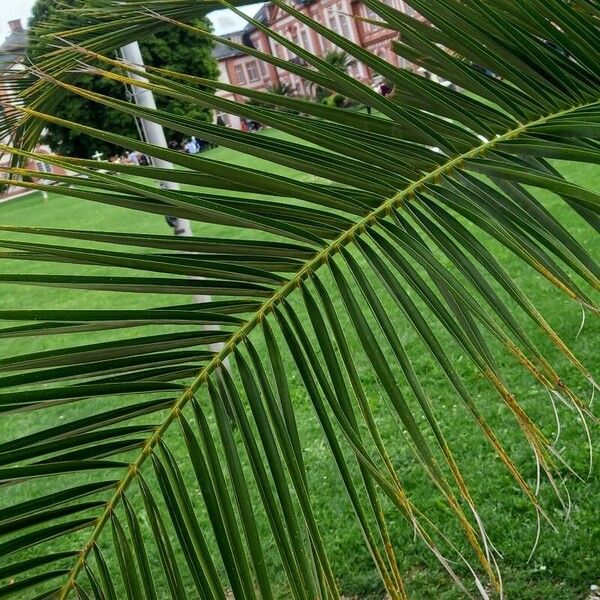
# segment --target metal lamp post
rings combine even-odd
[[[163,127],[159,124],[149,120],[140,118],[136,120],[140,138],[144,141],[160,147],[167,148],[167,143]],[[120,53],[124,62],[133,66],[139,71],[145,71],[144,64],[139,44],[136,40],[120,48]],[[156,110],[157,106],[152,91],[142,87],[130,86],[129,93],[133,102],[140,106],[151,109]],[[186,237],[192,237],[192,232],[190,220],[171,217],[167,217],[167,223],[173,227],[175,235]],[[173,169],[173,163],[151,156],[152,164],[158,168]],[[159,182],[161,189],[179,191],[179,184],[169,181],[163,181]],[[194,295],[193,300],[198,303],[211,302],[211,296],[205,295]],[[143,82],[149,81],[137,73],[129,72],[129,78]],[[211,350],[217,352],[222,348],[223,344],[210,344]],[[218,326],[208,325],[204,327],[209,330],[219,330]]]

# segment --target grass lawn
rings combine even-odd
[[[585,485],[566,473],[573,504],[569,520],[565,520],[559,504],[545,484],[540,492],[557,531],[544,525],[539,546],[531,561],[527,562],[536,534],[535,514],[494,456],[439,372],[431,369],[431,362],[412,333],[405,333],[402,339],[411,355],[473,493],[494,544],[504,557],[501,566],[508,600],[573,600],[585,598],[591,584],[600,584],[600,465],[596,460],[590,480]],[[330,553],[331,562],[344,595],[380,599],[382,591],[319,428],[303,387],[292,378],[292,389],[314,504]],[[46,202],[37,194],[0,205],[0,224],[7,224],[147,233],[168,233],[168,229],[162,217],[71,199],[54,192]],[[581,334],[575,338],[581,322],[581,308],[564,298],[503,249],[491,244],[491,248],[525,289],[541,311],[591,370],[599,373],[598,337],[600,324],[589,316]],[[97,308],[158,306],[189,301],[185,299],[147,295],[99,293],[4,285],[0,292],[0,310],[19,308]],[[420,600],[457,600],[462,597],[424,546],[412,542],[411,530],[398,516],[390,516],[390,529],[411,597]],[[356,347],[356,353],[383,436],[394,452],[393,458],[412,500],[423,512],[444,523],[446,513],[420,469],[398,436],[398,429],[382,405],[377,384]],[[531,482],[535,480],[535,466],[512,419],[462,356],[459,348],[449,348],[449,353],[516,462]],[[506,357],[499,361],[519,400],[551,436],[556,426],[547,394],[523,374],[521,368]],[[564,411],[563,431],[557,447],[580,473],[587,473],[587,450],[583,431],[575,416]],[[13,437],[16,425],[23,434],[55,424],[50,420],[65,416],[73,420],[83,408],[77,402],[65,408],[23,415],[15,422],[0,421],[0,441]],[[562,202],[548,194],[537,194],[591,251],[593,234]],[[1,340],[1,357],[50,348],[58,342],[49,338]],[[560,166],[566,177],[583,185],[599,187],[600,169],[568,164]],[[31,263],[6,260],[0,263],[0,272],[35,272],[42,268],[55,273],[73,272],[60,265],[49,263],[43,267]],[[133,329],[104,334],[76,334],[71,341],[85,343],[136,334]],[[26,498],[28,486],[15,490],[0,487],[0,506]],[[209,151],[213,158],[252,166],[253,162],[223,148]],[[231,235],[224,227],[195,225],[195,233],[208,236]],[[176,456],[184,453],[183,442],[172,434],[168,441]],[[269,563],[276,566],[275,547],[266,545]],[[279,598],[286,598],[286,591],[276,579],[273,583]],[[553,356],[553,350],[542,339],[539,346]],[[580,394],[586,398],[591,391],[579,383]],[[106,273],[102,268],[90,267],[85,270],[97,274]],[[600,446],[596,430],[592,432],[596,452]],[[273,166],[273,172],[290,173],[288,169]],[[266,518],[259,514],[261,527],[267,529]]]

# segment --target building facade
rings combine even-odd
[[[381,19],[361,2],[356,0],[294,0],[295,8],[307,16],[390,63],[399,67],[414,69],[412,65],[393,52],[392,41],[399,36],[396,32],[359,19],[369,19],[377,21]],[[279,86],[285,86],[298,96],[313,96],[313,85],[292,73],[251,56],[241,49],[233,49],[226,45],[218,44],[213,53],[219,64],[221,82],[257,90],[273,89]],[[321,58],[336,48],[332,43],[275,5],[266,3],[253,18],[267,26],[276,33]],[[240,44],[252,47],[283,60],[302,63],[302,59],[295,56],[285,47],[250,23],[245,29],[222,36]],[[374,75],[367,66],[352,58],[347,66],[347,72],[359,81],[372,83]],[[416,15],[415,11],[402,0],[387,0],[390,6],[412,16]],[[217,118],[229,126],[238,128],[241,122],[237,116],[220,113]],[[244,102],[244,97],[221,89],[217,94],[228,99]]]
[[[25,54],[27,43],[27,31],[23,28],[20,20],[14,20],[8,22],[9,29],[10,33],[0,46],[0,103],[0,111],[11,111],[6,105],[12,101],[11,86],[10,82],[14,75],[15,71],[19,71],[24,68],[22,62]],[[3,143],[8,143],[9,139],[5,138],[0,141]]]
[[[27,30],[23,28],[21,20],[8,21],[10,33],[0,46],[0,111],[11,111],[7,104],[14,104],[15,100],[14,96],[11,92],[11,82],[14,78],[15,72],[21,71],[25,68],[23,63],[27,47]],[[59,167],[53,166],[40,160],[30,160],[26,165],[28,169],[40,171],[40,177],[34,181],[51,182],[44,179],[44,173],[53,173],[64,174],[64,170]],[[0,172],[0,201],[7,199],[28,191],[17,184],[9,186],[1,180],[6,179],[5,173]],[[7,152],[3,153],[0,150],[0,168],[10,166],[11,154]],[[53,155],[51,149],[45,145],[38,145],[34,150],[41,155]],[[0,142],[6,145],[11,145],[10,136],[6,136]]]

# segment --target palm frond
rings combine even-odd
[[[506,364],[518,364],[530,384],[549,393],[548,413],[558,399],[579,416],[586,431],[596,420],[581,394],[582,384],[598,387],[593,375],[534,302],[526,283],[498,253],[498,248],[513,254],[529,277],[546,280],[549,292],[596,317],[600,270],[591,253],[561,221],[562,209],[577,212],[582,228],[598,230],[600,193],[561,177],[558,160],[600,164],[600,42],[597,1],[412,0],[411,5],[427,20],[411,17],[378,0],[363,0],[386,27],[401,34],[393,48],[400,56],[459,86],[460,92],[394,66],[279,0],[273,3],[396,86],[388,98],[252,19],[248,21],[305,62],[301,66],[244,46],[246,53],[375,110],[367,114],[148,67],[145,83],[131,77],[143,72],[110,56],[120,45],[164,27],[178,26],[238,48],[238,44],[184,23],[223,4],[197,0],[93,1],[76,12],[88,24],[70,32],[50,23],[52,50],[28,74],[32,82],[1,127],[16,136],[17,144],[0,148],[16,158],[7,172],[18,178],[32,174],[24,166],[45,124],[53,123],[175,164],[172,170],[44,155],[44,162],[64,168],[67,174],[48,174],[66,197],[221,226],[223,237],[176,238],[127,232],[1,226],[0,257],[18,272],[0,274],[2,284],[79,290],[83,299],[78,309],[36,305],[0,310],[0,340],[39,337],[38,350],[0,358],[0,410],[11,429],[0,439],[0,557],[0,596],[52,598],[226,598],[228,589],[239,599],[290,597],[300,600],[340,597],[326,526],[318,509],[297,403],[308,403],[321,430],[322,460],[330,461],[385,591],[395,600],[408,597],[389,525],[400,514],[420,544],[432,551],[466,596],[491,597],[502,591],[497,556],[439,409],[428,390],[428,375],[415,367],[416,353],[424,354],[468,414],[540,519],[551,521],[539,496],[539,482],[505,445],[488,407],[510,414],[536,467],[563,502],[563,474],[570,468],[533,411],[527,411],[506,374]],[[182,153],[56,117],[52,111],[65,93],[77,94],[119,112],[146,119],[260,160],[254,169]],[[78,87],[81,71],[144,87],[157,94],[256,120],[282,132],[278,138],[244,133],[158,110],[150,110]],[[456,532],[433,521],[412,496],[404,468],[407,460],[416,465],[457,525]],[[214,95],[205,89],[229,91],[261,103],[239,103]],[[210,304],[187,304],[180,297],[199,293],[217,296]],[[79,343],[70,334],[99,331],[104,337]],[[152,294],[143,310],[131,305],[132,294]],[[97,291],[114,295],[110,310],[94,299]],[[537,194],[540,189],[557,195],[560,211]],[[183,190],[157,189],[154,180],[178,182]],[[475,379],[486,384],[486,403],[474,391]],[[22,180],[23,187],[47,191],[46,183]],[[468,364],[467,371],[452,359],[457,348]],[[273,165],[286,166],[286,175],[272,174]],[[34,426],[39,414],[52,426]]]

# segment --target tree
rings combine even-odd
[[[342,50],[330,50],[324,55],[323,60],[331,66],[339,69],[345,72],[347,70],[348,64],[350,61],[348,53]]]
[[[264,92],[277,96],[293,97],[297,95],[296,91],[292,85],[285,83],[280,83],[269,87]],[[266,103],[261,99],[254,99],[250,98],[247,104],[262,107],[274,107],[289,113],[295,114],[297,111],[292,109],[288,109],[277,107],[271,103]]]
[[[349,56],[345,51],[332,49],[325,53],[323,60],[332,67],[346,73],[350,61]],[[314,94],[316,101],[321,102],[326,101],[326,99],[336,97],[340,99],[336,102],[341,106],[344,102],[346,100],[343,95],[333,93],[328,87],[324,87],[319,85],[314,85]],[[336,104],[332,101],[328,104],[332,106]]]
[[[140,37],[140,45],[145,63],[156,67],[179,71],[199,77],[214,78],[219,74],[217,64],[212,55],[213,44],[209,38],[199,38],[182,29],[170,28],[152,35]],[[138,134],[132,117],[116,112],[80,97],[71,96],[64,99],[55,114],[61,117],[75,120],[80,123],[130,136]],[[117,146],[98,140],[93,140],[73,133],[69,128],[48,124],[45,140],[56,152],[66,155],[88,158],[97,150],[104,153],[106,157],[122,149]],[[34,64],[47,49],[48,39],[43,37],[49,31],[47,25],[52,19],[59,7],[64,15],[68,15],[64,5],[77,6],[77,0],[37,0],[33,8],[29,25],[31,29],[28,54]],[[211,111],[201,107],[187,105],[179,99],[157,96],[157,104],[159,109],[207,122],[212,119]],[[80,74],[76,83],[83,88],[114,97],[125,98],[125,89],[121,83],[90,75]],[[76,13],[66,17],[70,28],[84,25],[86,20]],[[205,17],[194,20],[195,26],[210,30],[211,24]],[[178,132],[167,131],[169,138],[181,141],[182,137]]]
[[[576,333],[558,334],[555,315],[541,315],[530,286],[542,280],[545,293],[569,300],[573,309],[597,316],[600,267],[579,240],[582,230],[596,237],[600,220],[600,194],[560,175],[554,160],[599,164],[600,96],[599,36],[595,1],[507,2],[503,0],[410,0],[426,20],[401,14],[384,3],[370,2],[369,7],[403,36],[394,49],[402,56],[467,91],[463,94],[382,61],[282,2],[280,7],[395,84],[394,98],[384,97],[280,37],[292,55],[302,55],[312,69],[289,62],[291,72],[377,110],[373,115],[340,110],[303,99],[149,72],[149,87],[202,107],[208,105],[276,128],[280,137],[254,135],[168,113],[158,115],[163,125],[247,155],[252,165],[200,158],[149,146],[131,136],[130,147],[167,158],[182,168],[160,175],[189,186],[183,193],[155,189],[153,170],[120,165],[46,157],[87,177],[56,176],[66,196],[217,224],[222,237],[187,238],[94,230],[39,228],[2,226],[2,258],[29,267],[0,277],[3,284],[75,288],[85,295],[80,306],[44,303],[32,293],[30,306],[1,310],[1,339],[30,337],[37,345],[1,358],[0,403],[7,438],[0,443],[0,480],[10,483],[11,504],[0,509],[3,595],[95,598],[226,597],[226,588],[237,598],[338,598],[337,566],[330,559],[343,531],[354,525],[384,589],[394,600],[407,597],[397,555],[413,537],[433,552],[461,588],[461,597],[500,595],[496,555],[455,443],[470,420],[506,475],[501,492],[518,490],[540,520],[547,516],[544,490],[561,494],[568,468],[549,436],[556,415],[586,423],[594,418],[581,392],[598,383],[569,346]],[[146,114],[139,106],[60,84],[82,57],[67,50],[60,63],[51,57],[38,62],[52,79],[30,88],[15,155],[26,153],[48,121],[108,143],[120,143],[116,133],[50,115],[66,93],[85,94],[94,102],[129,116]],[[157,32],[167,24],[135,3],[104,0],[86,14],[92,24],[77,35],[106,55],[103,63],[117,69],[111,53],[140,31]],[[314,501],[314,490],[329,483],[312,478],[314,464],[327,462],[338,475],[328,509],[347,503],[354,515],[334,524]],[[435,378],[446,382],[445,393],[465,411],[460,431],[447,431],[441,397],[430,398],[428,383]],[[196,18],[211,6],[194,0],[163,0],[151,4],[172,19]],[[320,444],[307,449],[298,410],[307,403],[320,429]],[[272,107],[237,103],[203,91],[198,82],[297,112],[295,116]],[[427,482],[436,507],[425,514],[412,492],[418,473]],[[505,447],[499,412],[522,434],[522,447]],[[220,298],[209,305],[189,306],[181,297],[207,292]],[[515,371],[531,384],[531,402],[514,394]],[[161,293],[167,300],[139,307],[132,294]],[[71,341],[72,333],[103,335],[102,341]],[[389,526],[404,518],[403,537],[391,537]],[[579,226],[569,231],[564,215],[574,213]],[[413,360],[428,356],[427,369],[415,370]],[[235,367],[215,375],[228,356]],[[199,331],[199,325],[218,324],[222,331]],[[207,348],[213,342],[225,342],[217,354]],[[468,60],[490,70],[494,75],[470,67]],[[519,266],[508,265],[506,254],[513,253]],[[290,170],[274,175],[273,163]]]

